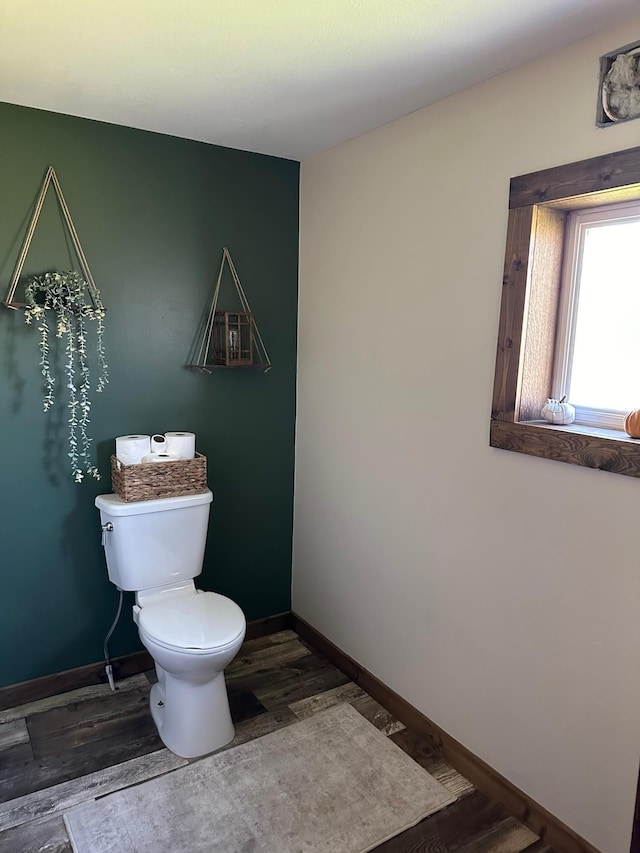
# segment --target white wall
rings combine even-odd
[[[640,37],[640,19],[503,75],[305,161],[302,168],[298,410],[293,594],[295,611],[464,744],[605,853],[628,853],[640,747],[640,480],[489,448],[488,435],[510,177],[640,144],[640,121],[602,130],[594,126],[599,55]]]

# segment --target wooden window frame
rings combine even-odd
[[[555,341],[567,212],[621,201],[640,200],[640,146],[586,160],[513,178],[510,185],[509,210],[489,444],[493,447],[640,478],[640,440],[632,439],[619,431],[581,425],[555,426],[540,420],[540,412],[552,389]]]
[[[640,405],[636,378],[627,374],[627,387],[632,386],[633,396],[628,399],[629,407],[597,405],[584,402],[589,399],[583,386],[583,403],[577,403],[574,390],[575,362],[576,356],[575,345],[578,334],[579,318],[583,295],[582,273],[590,272],[585,256],[588,246],[590,228],[606,231],[633,222],[638,234],[639,245],[627,238],[627,244],[637,258],[624,282],[628,289],[621,300],[615,300],[612,305],[618,315],[627,313],[632,323],[633,335],[637,337],[638,315],[632,310],[630,300],[632,291],[635,299],[639,284],[637,255],[640,244],[640,201],[630,201],[573,211],[567,216],[565,238],[563,268],[558,321],[556,331],[554,378],[551,397],[559,399],[566,393],[575,407],[577,423],[619,431],[624,429],[625,416],[629,409]],[[627,364],[613,348],[610,355],[621,362],[618,369],[625,371],[622,363]],[[628,365],[634,373],[638,366],[632,359]]]

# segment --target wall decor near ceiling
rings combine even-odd
[[[249,367],[258,367],[267,372],[272,366],[264,343],[229,251],[225,246],[223,251],[219,274],[210,305],[201,331],[197,338],[191,367],[197,370],[209,373],[216,367],[230,368]],[[228,265],[242,310],[218,310],[218,305],[225,264]]]
[[[640,40],[606,54],[600,58],[600,71],[596,118],[597,126],[603,127],[640,117]]]
[[[13,310],[24,308],[26,324],[37,326],[39,333],[40,365],[44,388],[43,409],[46,414],[53,406],[56,399],[55,388],[67,389],[69,455],[73,479],[78,483],[87,475],[99,480],[100,474],[91,457],[92,440],[89,436],[91,377],[87,344],[88,334],[87,321],[96,321],[96,348],[99,370],[95,391],[101,393],[108,383],[108,370],[103,340],[105,310],[86,259],[54,168],[49,166],[42,183],[9,286],[4,305]],[[82,273],[74,270],[61,272],[52,271],[30,277],[24,288],[25,302],[15,301],[16,292],[25,262],[50,185],[53,185],[62,217],[70,236]],[[64,347],[63,368],[64,376],[57,381],[54,375],[58,361],[55,343],[57,338]],[[55,317],[53,328],[50,322],[51,315]]]

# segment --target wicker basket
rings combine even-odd
[[[196,452],[194,459],[157,463],[123,464],[115,455],[111,455],[112,490],[123,500],[129,502],[202,493],[208,490],[206,456]]]

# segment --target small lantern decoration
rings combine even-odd
[[[575,419],[575,408],[570,404],[566,402],[566,395],[559,400],[555,399],[548,399],[541,412],[542,416],[547,422],[558,425],[566,425],[572,423]]]
[[[253,316],[247,312],[216,312],[214,316],[213,338],[214,346],[214,364],[227,367],[248,366],[253,365]]]
[[[217,281],[207,314],[194,343],[194,347],[191,354],[190,365],[193,369],[210,374],[214,368],[245,367],[255,367],[263,369],[265,374],[272,366],[264,343],[229,251],[225,246]],[[229,311],[218,310],[218,305],[225,262],[229,268],[241,310]]]

